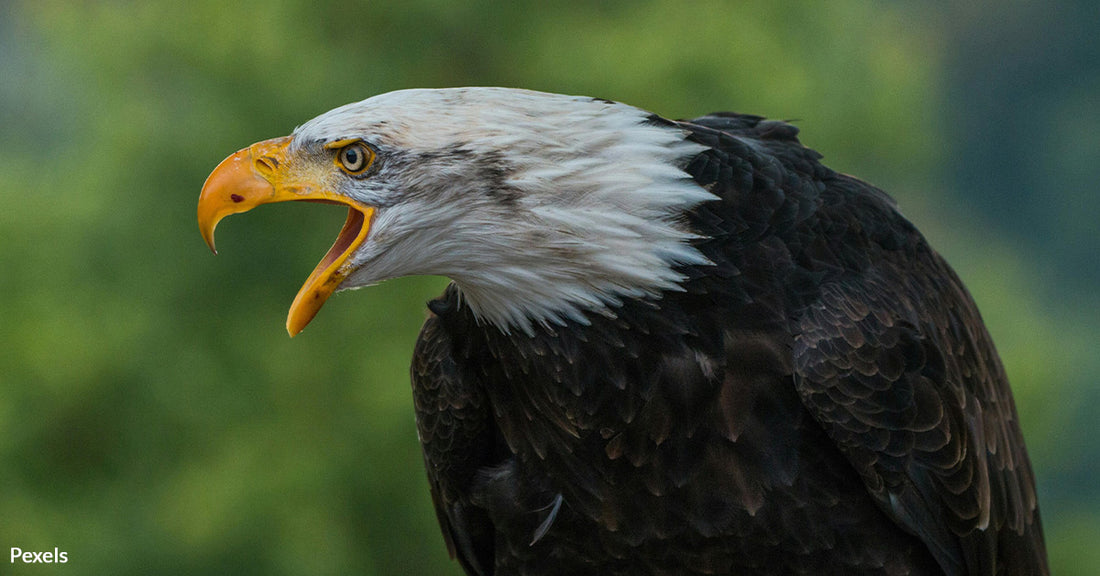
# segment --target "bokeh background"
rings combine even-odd
[[[273,205],[221,224],[217,259],[204,247],[195,224],[195,202],[205,176],[224,156],[255,141],[286,134],[297,124],[338,105],[397,88],[500,84],[622,100],[674,118],[730,109],[798,121],[805,143],[823,152],[829,165],[885,187],[967,282],[982,310],[1010,374],[1037,475],[1052,567],[1063,576],[1095,574],[1100,567],[1100,393],[1095,376],[1100,369],[1100,232],[1100,17],[1093,0],[691,1],[450,2],[443,1],[8,1],[0,12],[0,550],[65,550],[68,564],[19,566],[0,558],[0,573],[92,575],[170,574],[453,574],[431,508],[413,421],[407,366],[426,302],[445,285],[444,278],[407,278],[332,299],[307,331],[290,341],[282,325],[293,295],[340,228],[345,211],[315,204]]]

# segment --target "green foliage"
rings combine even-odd
[[[935,180],[946,146],[940,121],[945,59],[935,23],[900,3],[830,2],[619,1],[550,3],[422,0],[399,2],[116,2],[21,2],[0,8],[0,266],[0,547],[69,551],[65,574],[457,574],[435,525],[413,422],[407,367],[426,301],[446,284],[443,278],[403,279],[332,299],[307,331],[292,341],[283,332],[283,317],[295,292],[340,227],[344,214],[327,206],[273,205],[219,227],[220,257],[209,256],[195,226],[195,203],[204,178],[224,156],[255,141],[280,135],[331,107],[394,89],[419,86],[504,85],[619,99],[676,118],[728,108],[799,121],[808,144],[824,152],[832,166],[882,184],[956,265],[981,304],[1009,369],[1041,481],[1077,477],[1064,443],[1095,399],[1080,386],[1098,366],[1086,342],[1096,342],[1098,327],[1043,299],[1042,268],[971,216]],[[1062,574],[1085,573],[1072,562],[1100,515],[1095,499],[1065,521],[1046,516],[1052,558]],[[1066,510],[1073,495],[1054,491],[1055,509]],[[1079,213],[1067,216],[1079,238],[1087,220]],[[15,565],[14,573],[50,573],[46,567]],[[1084,297],[1067,305],[1096,306]]]

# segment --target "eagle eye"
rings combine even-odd
[[[371,164],[374,158],[374,153],[367,145],[362,142],[354,142],[339,149],[337,155],[337,159],[343,170],[352,175],[358,175],[363,173]]]

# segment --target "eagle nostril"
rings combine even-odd
[[[280,162],[276,158],[269,156],[262,156],[254,160],[254,169],[262,175],[267,176],[273,174]]]

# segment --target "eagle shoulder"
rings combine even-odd
[[[947,574],[1044,574],[1046,569],[1034,484],[1006,375],[974,303],[956,275],[915,230],[864,184],[839,175],[833,185],[848,195],[845,207],[833,202],[819,214],[803,261],[834,269],[793,322],[795,382],[804,403],[856,469],[873,498],[895,522],[921,539]]]

